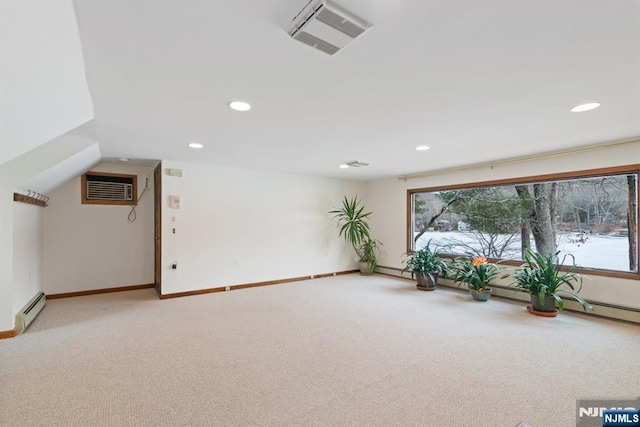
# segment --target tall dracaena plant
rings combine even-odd
[[[361,201],[355,196],[350,199],[345,196],[342,203],[342,208],[328,212],[338,221],[338,227],[340,227],[339,235],[344,236],[345,240],[351,244],[355,252],[362,261],[366,258],[365,254],[361,252],[362,244],[370,240],[368,218],[372,212],[364,212],[364,206],[361,206]]]

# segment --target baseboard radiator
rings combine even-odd
[[[15,329],[18,334],[23,333],[24,331],[35,318],[45,305],[46,303],[46,295],[42,292],[40,292],[34,296],[16,316],[15,325]]]

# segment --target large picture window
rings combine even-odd
[[[640,279],[638,267],[638,179],[640,165],[561,174],[433,188],[412,189],[408,191],[408,208],[409,216],[407,237],[409,250],[421,249],[429,240],[452,256],[471,254],[518,263],[528,248],[545,254],[560,251],[561,255],[571,254],[577,266],[589,273]]]

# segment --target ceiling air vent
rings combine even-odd
[[[356,161],[351,161],[346,163],[346,165],[349,167],[362,167],[367,166],[370,164],[368,163]]]
[[[358,160],[354,160],[352,161],[346,162],[339,165],[339,168],[343,169],[352,168],[357,168],[369,166],[369,163],[357,161]]]
[[[368,23],[327,0],[313,0],[294,18],[292,27],[289,31],[291,37],[314,48],[330,55],[334,54],[351,42],[372,26]]]

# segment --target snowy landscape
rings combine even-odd
[[[629,244],[627,236],[609,235],[600,235],[584,233],[559,233],[557,237],[561,261],[564,254],[572,254],[575,258],[576,265],[587,268],[596,268],[629,272]],[[465,245],[475,248],[480,248],[473,232],[455,231],[428,231],[420,237],[415,247],[419,249],[425,246],[429,240],[433,238],[431,245],[432,250],[435,246],[447,247],[446,252],[464,254],[469,252]],[[508,258],[516,259],[520,258],[520,241],[518,237],[509,246],[509,250],[512,255]],[[571,257],[567,257],[566,264],[572,264]],[[509,237],[504,234],[504,238]]]

